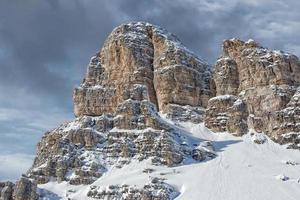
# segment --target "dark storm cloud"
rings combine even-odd
[[[296,0],[253,0],[249,1],[227,0],[151,0],[147,1],[135,0],[13,0],[0,0],[0,152],[6,153],[1,157],[7,159],[15,155],[20,160],[23,154],[17,154],[22,151],[27,160],[32,158],[25,155],[34,153],[34,146],[44,131],[67,119],[72,119],[72,88],[80,83],[90,57],[98,50],[111,30],[117,25],[130,21],[147,21],[163,27],[177,35],[184,44],[209,63],[214,63],[220,52],[223,39],[235,37],[243,39],[252,38],[269,47],[290,51],[300,56],[300,42],[299,38],[300,26],[300,2]],[[21,171],[17,171],[10,177],[18,175]],[[0,180],[2,174],[4,166],[0,170]],[[8,163],[18,162],[15,159]]]

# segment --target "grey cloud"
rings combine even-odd
[[[277,48],[289,51],[292,50],[285,44],[296,44],[293,50],[297,49],[300,45],[298,34],[300,14],[297,10],[299,7],[299,2],[290,0],[286,1],[272,1],[268,0],[252,1],[223,0],[219,1],[198,1],[194,0],[182,1],[176,0],[168,1],[159,1],[157,0],[152,3],[141,1],[138,3],[133,0],[128,1],[120,1],[119,10],[123,12],[127,16],[127,20],[134,20],[139,19],[152,22],[162,26],[179,36],[183,43],[212,64],[217,57],[223,40],[228,38],[237,37],[245,40],[251,38],[256,39],[264,45],[270,48]],[[300,55],[299,50],[294,54]]]

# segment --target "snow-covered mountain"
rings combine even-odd
[[[105,42],[101,50],[91,58],[86,75],[80,86],[75,89],[73,94],[75,119],[60,126],[46,133],[37,146],[37,154],[31,169],[16,183],[0,183],[0,199],[30,200],[37,199],[125,199],[129,200],[138,199],[210,199],[214,200],[257,199],[298,199],[300,195],[300,108],[298,103],[300,79],[300,63],[298,58],[292,54],[266,49],[252,40],[245,42],[237,39],[225,40],[223,44],[223,52],[213,68],[183,46],[176,36],[159,27],[143,22],[135,22],[122,25],[114,29]]]
[[[214,148],[215,158],[209,158],[201,162],[192,162],[178,165],[173,167],[169,167],[162,165],[153,165],[150,160],[139,161],[135,160],[121,168],[114,166],[104,174],[104,176],[90,185],[84,185],[76,186],[63,182],[59,183],[52,181],[45,184],[39,185],[44,196],[57,197],[76,199],[88,199],[87,194],[92,193],[89,191],[98,191],[94,194],[100,194],[98,199],[104,199],[105,195],[108,200],[111,193],[111,199],[141,199],[141,196],[137,197],[130,197],[131,193],[126,191],[126,185],[130,186],[131,190],[142,189],[156,179],[163,181],[166,186],[172,189],[167,191],[169,196],[166,198],[160,196],[156,199],[165,199],[172,198],[185,200],[189,199],[234,200],[241,199],[246,200],[275,199],[277,200],[288,199],[298,200],[300,193],[300,157],[298,151],[287,149],[264,136],[247,134],[241,137],[235,137],[227,133],[216,133],[212,132],[205,127],[203,123],[197,124],[186,122],[176,122],[176,126],[182,130],[183,135],[187,134],[196,140],[203,141],[203,140],[212,141]],[[254,141],[262,137],[265,142],[264,144],[258,144]],[[153,187],[149,190],[158,193],[165,193],[165,190],[155,191]]]

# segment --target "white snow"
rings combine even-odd
[[[109,131],[112,132],[119,132],[134,133],[140,134],[142,133],[153,132],[158,131],[160,130],[156,130],[152,128],[138,129],[121,129],[115,127]]]
[[[256,42],[252,39],[248,39],[245,43],[248,44]]]
[[[122,168],[113,167],[94,183],[92,185],[105,187],[114,184],[126,184],[141,187],[148,182],[153,177],[166,178],[165,182],[176,188],[181,193],[175,200],[194,200],[198,199],[213,200],[264,200],[268,199],[277,200],[298,200],[300,195],[300,165],[292,165],[286,163],[300,163],[300,154],[298,150],[286,149],[268,139],[268,142],[261,144],[254,143],[250,133],[242,137],[235,137],[227,133],[214,133],[209,130],[202,124],[194,124],[190,122],[173,122],[169,120],[168,122],[194,137],[200,140],[207,140],[211,141],[215,148],[216,157],[210,160],[198,163],[193,163],[170,168],[165,166],[152,166],[150,160],[145,160],[141,162],[133,160],[129,165],[126,165]],[[47,199],[54,200],[60,198],[67,199],[67,196],[72,199],[91,199],[86,197],[88,191],[90,186],[73,186],[66,183],[49,182],[49,183],[38,186],[46,191],[56,193]],[[153,173],[144,173],[143,170],[149,168],[154,169]]]
[[[212,101],[219,100],[223,100],[232,99],[230,98],[234,99],[237,97],[233,95],[220,95],[215,97],[214,97],[209,100]]]
[[[243,104],[243,101],[241,99],[237,99],[234,103],[234,106],[239,106]]]
[[[249,130],[252,132],[251,135],[251,140],[256,143],[262,144],[266,142],[267,141],[267,137],[262,133],[258,133],[253,130]]]

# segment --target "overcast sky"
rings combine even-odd
[[[90,57],[101,48],[103,41],[115,26],[131,21],[147,21],[165,28],[179,37],[184,44],[203,59],[212,64],[214,63],[220,52],[223,39],[235,37],[245,39],[253,38],[264,46],[284,50],[300,56],[300,0],[250,0],[246,1],[228,0],[106,0],[0,0],[0,180],[8,179],[14,180],[30,166],[35,152],[35,145],[46,130],[53,128],[64,121],[73,119],[72,91],[75,86],[79,84],[85,72]]]

